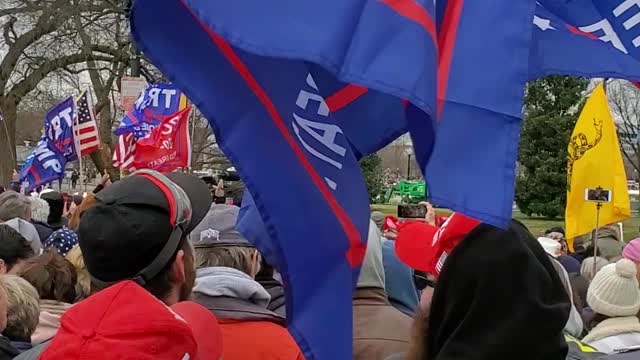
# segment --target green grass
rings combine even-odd
[[[564,227],[564,219],[550,219],[535,217],[529,217],[515,210],[512,216],[526,225],[534,236],[542,236],[547,229],[556,226]],[[635,238],[640,237],[639,226],[640,228],[640,214],[636,213],[633,213],[631,218],[623,221],[624,234],[624,238],[627,242]],[[383,204],[375,204],[370,206],[374,210],[380,211],[387,215],[397,215],[397,205]],[[438,209],[437,211],[439,215],[445,215],[451,213],[449,210],[443,209]]]

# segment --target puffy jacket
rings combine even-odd
[[[270,297],[266,290],[249,276],[236,269],[221,267],[213,267],[198,270],[193,296],[193,300],[210,310],[218,319],[223,335],[223,360],[300,360],[304,358],[299,348],[284,325],[283,317],[267,309]]]

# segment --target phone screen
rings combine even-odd
[[[399,204],[397,211],[399,218],[424,218],[426,215],[427,209],[425,206],[418,204]]]

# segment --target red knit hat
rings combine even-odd
[[[454,213],[444,223],[440,228],[420,222],[412,222],[400,227],[398,235],[395,241],[395,251],[400,260],[410,267],[414,269],[422,271],[438,276],[447,257],[459,242],[474,228],[481,223],[477,220],[467,217],[459,213]]]
[[[201,326],[192,327],[180,316],[133,281],[124,281],[108,288],[75,305],[62,316],[60,330],[40,358],[41,360],[84,359],[98,360],[103,359],[176,360],[218,360],[221,352],[221,339],[216,337],[210,338],[208,334],[196,334],[193,330],[198,330]],[[206,347],[220,349],[216,354],[210,354],[206,357],[198,357],[198,345],[196,339],[214,343]],[[215,317],[206,310],[198,315],[202,317],[201,322],[210,322],[210,329],[220,330]]]

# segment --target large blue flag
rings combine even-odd
[[[302,61],[283,60],[252,55],[230,45],[191,13],[190,9],[177,0],[141,0],[135,2],[131,18],[133,36],[141,50],[171,80],[182,89],[209,120],[221,148],[234,164],[252,196],[270,237],[254,243],[282,275],[286,285],[288,328],[300,346],[307,359],[343,359],[352,357],[352,295],[365,251],[369,212],[368,199],[363,179],[351,145],[332,113],[307,65]]]
[[[39,186],[64,177],[64,172],[67,161],[72,161],[77,159],[77,155],[73,132],[73,125],[75,109],[75,104],[72,96],[46,112],[44,124],[44,133],[37,145],[33,153],[29,156],[20,172],[20,182],[25,184],[27,191]]]
[[[534,25],[533,38],[529,61],[529,78],[533,79],[552,74],[565,74],[592,77],[604,77],[619,78],[640,81],[640,54],[634,45],[634,40],[631,32],[624,29],[625,11],[634,14],[633,9],[640,10],[636,7],[631,7],[624,11],[622,7],[618,12],[614,10],[619,8],[615,2],[588,1],[572,1],[570,7],[567,2],[551,1],[543,1],[551,7],[548,9],[538,3],[533,21]],[[609,9],[609,19],[601,15],[596,5]],[[635,33],[640,36],[640,27]],[[621,17],[615,17],[616,12]],[[619,0],[619,4],[626,3]]]
[[[147,135],[150,131],[168,117],[173,115],[186,106],[186,100],[183,98],[182,93],[174,84],[152,84],[141,94],[133,106],[124,116],[119,127],[114,131],[115,135],[121,135],[129,133],[133,133],[137,140]]]
[[[417,159],[422,161],[432,198],[439,206],[446,206],[495,225],[505,226],[511,217],[514,190],[515,168],[525,85],[528,77],[528,61],[535,2],[504,0],[487,2],[451,0],[437,2],[439,46],[438,91],[438,120],[436,141],[431,154],[425,154],[429,149],[420,150],[416,148]],[[411,127],[414,142],[430,137],[428,126],[419,132]]]

